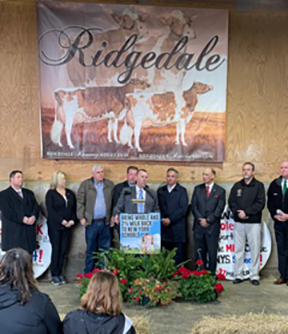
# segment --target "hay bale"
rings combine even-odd
[[[191,334],[260,334],[283,334],[288,333],[288,316],[277,315],[273,314],[269,315],[263,313],[261,314],[256,314],[250,313],[245,315],[240,316],[234,315],[228,315],[217,317],[203,317],[193,328]]]
[[[133,317],[129,317],[133,323],[133,325],[135,329],[137,334],[153,334],[151,330],[151,326],[150,325],[151,321],[150,321],[149,317],[145,316],[135,316]],[[66,314],[61,313],[59,314],[61,321],[63,321],[66,315]]]

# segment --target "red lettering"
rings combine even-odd
[[[235,252],[235,244],[233,244],[227,245],[226,243],[226,252]]]
[[[37,227],[36,233],[39,234],[43,235],[42,229],[43,225],[44,224],[38,224],[36,225]]]
[[[232,223],[228,223],[228,221],[225,221],[225,223],[221,223],[220,227],[222,231],[227,230],[233,231],[234,229],[234,224]]]

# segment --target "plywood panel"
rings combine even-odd
[[[224,163],[215,165],[218,175],[218,180],[222,182],[233,182],[240,178],[242,162],[249,161],[255,162],[259,178],[264,181],[269,181],[277,175],[281,159],[288,156],[288,131],[286,131],[288,119],[287,59],[288,49],[288,12],[277,10],[276,3],[273,12],[267,12],[264,5],[261,11],[238,11],[235,2],[219,1],[193,2],[193,6],[200,6],[231,9],[230,17],[227,115],[226,138],[226,159]],[[55,169],[64,169],[71,180],[78,181],[88,177],[94,162],[56,161],[41,160],[40,133],[38,103],[38,64],[36,26],[36,13],[35,0],[26,1],[0,1],[0,169],[0,181],[6,180],[11,169],[17,168],[23,169],[28,180],[48,181]],[[179,169],[182,182],[198,182],[201,178],[201,174],[204,164],[174,164]],[[123,162],[107,163],[102,163],[107,169],[107,176],[117,183],[124,178],[127,164]],[[149,169],[151,181],[159,182],[164,179],[166,170],[172,163],[147,163],[140,166]],[[190,0],[168,1],[170,6],[189,6]],[[152,1],[148,4],[166,5],[167,1]],[[136,1],[125,1],[121,3],[132,4]],[[109,3],[119,3],[118,1],[105,1]]]

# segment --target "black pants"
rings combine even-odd
[[[50,266],[52,277],[57,276],[61,276],[65,257],[69,246],[70,234],[70,229],[60,230],[53,229],[49,229],[48,232],[50,240],[52,247],[51,266]]]
[[[280,273],[280,277],[284,279],[288,279],[288,223],[286,222],[282,222],[280,223],[276,222],[274,226],[277,245],[278,259],[278,269]]]
[[[175,264],[176,266],[185,261],[186,259],[186,254],[185,247],[186,243],[180,242],[175,242],[163,241],[162,239],[161,244],[161,246],[170,251],[174,249],[175,248],[177,248],[176,254],[174,260],[175,260]]]
[[[195,262],[201,258],[204,263],[204,267],[206,270],[207,266],[207,254],[209,258],[208,265],[208,270],[211,271],[212,275],[215,275],[216,271],[217,263],[217,255],[218,247],[219,235],[211,235],[207,233],[196,234],[198,232],[194,232],[194,246],[195,258]]]

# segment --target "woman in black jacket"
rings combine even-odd
[[[121,307],[120,288],[116,276],[109,272],[101,271],[93,275],[90,281],[87,292],[81,299],[81,305],[84,310],[76,310],[68,313],[63,322],[63,330],[64,334],[128,334],[136,334],[135,330],[130,319],[121,312]]]
[[[0,333],[11,334],[15,333],[20,334],[61,334],[62,332],[60,319],[56,309],[49,296],[38,291],[37,284],[33,276],[32,262],[29,254],[24,249],[12,249],[7,252],[2,259],[0,265]]]
[[[61,171],[57,171],[53,174],[51,188],[46,195],[46,205],[48,214],[48,218],[47,222],[48,226],[48,232],[52,248],[51,264],[52,284],[55,285],[66,284],[65,278],[62,276],[62,272],[65,256],[69,247],[70,233],[70,228],[75,224],[76,218],[76,201],[74,193],[70,190],[66,188],[66,175]]]

